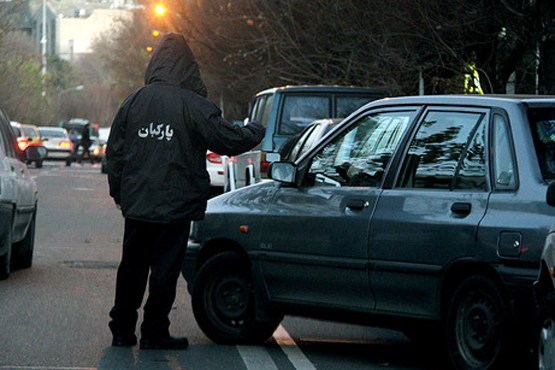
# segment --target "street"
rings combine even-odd
[[[403,334],[393,331],[290,317],[286,317],[272,338],[263,346],[224,346],[214,344],[201,332],[194,319],[184,279],[180,278],[177,297],[171,317],[172,325],[170,329],[174,336],[188,336],[191,345],[186,351],[140,351],[137,346],[130,348],[111,348],[111,335],[107,325],[108,315],[113,299],[116,270],[120,256],[123,220],[108,193],[107,180],[98,167],[87,164],[66,167],[61,163],[47,161],[42,169],[30,168],[39,186],[39,210],[37,224],[34,263],[31,269],[14,271],[7,281],[0,281],[0,369],[50,369],[54,370],[115,369],[295,369],[299,370],[322,369],[441,369],[445,366],[437,359],[438,349],[428,348],[424,350],[408,341]]]

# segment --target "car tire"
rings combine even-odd
[[[15,244],[14,253],[14,266],[18,268],[31,268],[33,260],[35,238],[36,216],[36,208],[32,217],[26,234],[23,240]]]
[[[448,354],[454,369],[466,370],[475,369],[498,369],[503,367],[512,346],[510,309],[507,300],[502,294],[499,287],[490,279],[484,276],[473,276],[465,280],[460,284],[451,298],[447,312],[446,327],[446,342]]]
[[[271,336],[281,321],[281,317],[273,321],[263,322],[255,320],[254,295],[250,268],[244,259],[234,252],[224,252],[209,259],[200,269],[194,283],[192,293],[192,307],[195,318],[202,331],[214,342],[224,344],[253,344],[262,343]]]
[[[536,337],[538,341],[536,349],[537,350],[538,370],[555,369],[555,293],[551,293],[544,297],[538,306],[538,320],[537,333]]]
[[[43,166],[43,161],[41,160],[39,160],[35,162],[36,169],[37,168],[42,168]]]
[[[8,224],[8,230],[5,236],[0,242],[6,247],[7,251],[4,255],[0,256],[0,280],[4,280],[8,278],[11,272],[11,265],[12,243],[12,227],[13,223],[11,220]]]

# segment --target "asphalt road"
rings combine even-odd
[[[137,348],[111,348],[111,336],[107,326],[109,310],[113,301],[115,274],[120,255],[123,220],[108,194],[106,175],[101,174],[98,167],[87,164],[65,168],[62,163],[46,163],[42,169],[30,168],[38,183],[40,196],[37,223],[34,263],[31,269],[14,271],[8,280],[0,282],[0,369],[74,370],[95,369],[181,369],[193,370],[230,369],[264,370],[363,369],[444,369],[445,365],[437,360],[437,348],[419,348],[407,340],[403,334],[393,331],[290,317],[286,317],[272,338],[263,346],[224,346],[215,344],[205,337],[195,322],[184,280],[180,278],[178,295],[171,317],[172,325],[170,329],[173,335],[187,335],[191,344],[186,351],[141,351]]]

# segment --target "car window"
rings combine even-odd
[[[338,186],[376,187],[380,184],[385,170],[390,159],[399,142],[414,116],[416,111],[396,111],[375,113],[363,118],[324,147],[313,159],[306,178],[316,186]]]
[[[11,125],[2,111],[0,111],[0,139],[4,152],[8,157],[17,158],[16,145],[16,139],[12,129],[10,130]]]
[[[291,140],[296,140],[295,144],[288,155],[286,159],[290,161],[294,161],[299,158],[299,154],[300,154],[302,149],[307,146],[307,140],[312,134],[319,125],[312,125],[307,128],[298,138],[295,136]]]
[[[310,123],[318,119],[326,118],[330,118],[330,98],[327,96],[311,96],[303,95],[301,96],[289,95],[284,98],[284,105],[282,111],[278,133],[284,135],[293,135],[301,131]]]
[[[340,118],[344,118],[365,104],[376,98],[372,98],[364,96],[356,96],[350,95],[352,96],[336,96],[336,117]]]
[[[253,120],[259,123],[265,127],[267,127],[268,123],[269,115],[270,114],[274,96],[273,94],[266,94],[268,95],[263,95],[257,98],[255,102],[251,113],[250,120]]]
[[[39,132],[42,137],[55,138],[66,138],[66,136],[65,132],[61,130],[45,129],[39,129]]]
[[[35,129],[31,127],[22,127],[23,131],[25,136],[30,138],[34,138],[38,137],[38,135]]]
[[[411,188],[448,189],[474,187],[484,189],[486,183],[485,176],[484,128],[479,129],[484,115],[480,113],[444,111],[429,111],[421,123],[410,145],[404,160],[397,183],[397,187]],[[457,173],[461,173],[461,179],[456,178]]]
[[[510,190],[516,188],[516,168],[512,148],[512,143],[508,123],[505,118],[505,117],[499,114],[495,114],[493,121],[493,166],[495,185],[496,188],[502,190]]]
[[[555,179],[555,109],[551,108],[543,108],[541,109],[531,109],[528,113],[530,123],[533,135],[537,158],[542,172],[543,178],[546,180],[551,180]]]

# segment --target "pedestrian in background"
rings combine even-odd
[[[76,155],[80,145],[81,148],[82,146],[82,151],[78,158],[78,163],[81,163],[83,159],[86,155],[86,158],[90,159],[90,152],[89,150],[91,145],[90,130],[90,125],[87,121],[83,127],[81,131],[81,137],[79,141],[79,145],[76,147],[75,151]]]
[[[110,193],[125,220],[122,258],[117,272],[115,302],[110,312],[111,319],[109,326],[113,333],[113,346],[131,346],[136,344],[135,327],[148,280],[149,288],[141,328],[140,349],[185,349],[188,345],[187,338],[169,336],[169,314],[175,299],[176,287],[188,240],[190,221],[203,219],[209,192],[210,179],[206,169],[205,155],[208,150],[224,155],[236,155],[257,145],[263,138],[264,128],[255,122],[239,128],[223,119],[220,110],[206,98],[207,92],[196,61],[183,36],[178,34],[168,34],[161,41],[154,53],[146,71],[145,86],[130,95],[123,103],[113,121],[106,152]]]

